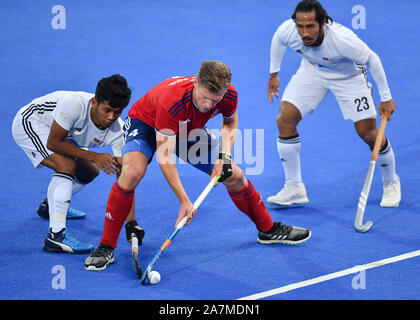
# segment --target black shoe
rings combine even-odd
[[[96,271],[100,271],[105,269],[107,265],[113,263],[114,261],[114,248],[111,247],[105,244],[100,244],[100,245],[91,255],[86,258],[85,263],[85,269],[87,270]]]
[[[272,228],[266,232],[258,230],[258,236],[257,240],[259,243],[266,244],[284,243],[285,244],[298,244],[303,242],[309,239],[311,235],[311,231],[307,229],[298,227],[283,225],[279,222],[275,222]]]
[[[49,219],[49,211],[48,200],[46,199],[44,199],[39,206],[37,210],[38,215],[43,218],[48,219]]]

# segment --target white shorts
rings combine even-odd
[[[30,119],[22,117],[21,112],[18,112],[13,121],[12,128],[12,132],[14,139],[17,144],[26,154],[31,161],[35,168],[40,168],[44,166],[40,163],[52,154],[53,152],[46,147],[50,129],[50,127],[39,121],[31,121]]]
[[[302,118],[308,114],[313,112],[325,97],[330,90],[333,93],[340,107],[344,119],[356,122],[360,120],[371,118],[376,118],[377,114],[372,95],[372,87],[363,73],[345,79],[333,80],[327,79],[316,73],[312,72],[300,67],[294,76],[293,75],[284,92],[282,97],[282,101],[288,101],[298,108],[301,114]]]

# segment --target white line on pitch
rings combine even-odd
[[[333,273],[322,276],[288,285],[274,289],[251,295],[237,299],[238,300],[255,300],[260,299],[282,293],[294,290],[300,288],[308,286],[340,277],[359,272],[365,270],[386,265],[403,260],[415,257],[420,255],[420,250],[415,251],[393,257],[377,261],[347,269]]]

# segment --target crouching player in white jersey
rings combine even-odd
[[[45,166],[55,171],[50,182],[47,192],[47,198],[37,211],[48,209],[50,229],[45,239],[43,249],[50,252],[61,252],[80,253],[89,252],[93,249],[93,245],[78,241],[66,231],[66,218],[71,215],[82,216],[76,211],[69,211],[69,206],[72,195],[77,192],[94,179],[102,170],[109,174],[118,174],[120,170],[122,148],[124,143],[122,127],[124,123],[119,117],[131,98],[131,91],[127,86],[126,79],[119,75],[113,75],[98,82],[95,94],[78,91],[57,91],[35,99],[19,110],[14,119],[12,127],[13,137],[37,169]],[[94,152],[87,149],[110,145],[114,155]]]
[[[297,128],[298,123],[309,113],[313,112],[330,90],[333,93],[340,107],[344,119],[352,120],[359,136],[373,149],[377,134],[376,111],[371,92],[371,86],[366,77],[366,64],[378,88],[380,97],[379,112],[389,120],[396,107],[388,87],[386,76],[379,57],[349,29],[333,21],[318,1],[312,0],[304,0],[298,4],[292,18],[284,22],[274,34],[271,45],[270,76],[268,87],[268,97],[270,104],[273,100],[273,96],[279,97],[279,81],[278,74],[286,47],[290,47],[303,57],[301,65],[286,87],[282,97],[277,122],[279,133],[277,140],[277,147],[285,174],[285,185],[281,191],[267,199],[268,204],[279,206],[307,203],[308,199],[305,187],[302,181],[300,162],[300,151],[301,143]],[[388,139],[384,136],[377,162],[381,171],[384,191],[380,205],[384,207],[398,207],[401,199],[401,190],[399,178],[396,173],[394,152]]]

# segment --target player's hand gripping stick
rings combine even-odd
[[[167,248],[178,233],[185,225],[189,219],[185,216],[177,225],[174,230],[171,234],[165,241],[159,250],[153,258],[149,264],[141,278],[141,282],[144,286],[148,277],[148,275],[166,248]],[[193,210],[196,210],[201,204],[206,197],[212,189],[220,177],[217,176],[212,179],[202,192],[193,205]]]

